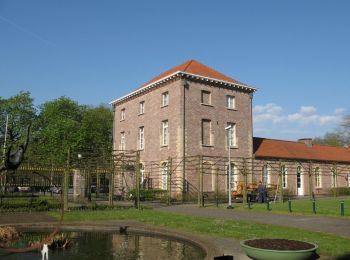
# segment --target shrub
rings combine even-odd
[[[339,187],[335,188],[331,188],[330,190],[330,194],[332,195],[336,195],[334,194],[342,196],[346,195],[350,195],[350,187]]]
[[[156,189],[140,189],[140,195],[141,199],[148,201],[159,199],[161,199],[166,196],[167,192],[166,190]],[[135,198],[136,196],[136,189],[133,189],[128,192],[129,197]]]

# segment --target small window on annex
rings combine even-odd
[[[315,184],[316,188],[321,188],[322,186],[321,176],[319,167],[316,167],[315,170],[314,175],[315,173]]]
[[[202,90],[201,93],[201,102],[202,104],[211,105],[211,93],[210,91]]]
[[[265,185],[269,184],[269,172],[268,165],[264,165],[262,169],[262,183]]]
[[[227,98],[227,108],[230,109],[235,109],[235,97],[233,96],[228,95]]]
[[[282,184],[283,188],[287,188],[287,171],[285,165],[283,165],[281,166],[282,180]]]
[[[167,106],[168,106],[169,102],[169,92],[165,92],[163,93],[162,94],[162,107]]]

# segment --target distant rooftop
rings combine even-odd
[[[289,141],[270,139],[254,137],[253,142],[253,149],[255,157],[288,159],[311,160],[323,161],[342,162],[350,162],[350,148],[342,147],[336,147],[324,145],[309,144],[302,141]]]

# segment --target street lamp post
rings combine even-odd
[[[227,130],[227,138],[228,156],[228,162],[229,160],[228,169],[229,173],[228,174],[228,188],[229,192],[228,197],[228,207],[226,208],[232,208],[231,190],[231,149],[230,140],[231,136],[230,135],[230,131],[232,127],[232,125],[228,125],[230,126],[225,127],[225,130]]]

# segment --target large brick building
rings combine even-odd
[[[272,173],[273,164],[279,163],[279,169],[283,169],[281,176],[283,188],[288,189],[295,194],[304,195],[315,189],[322,192],[319,179],[315,180],[316,184],[311,187],[310,179],[306,177],[305,170],[308,166],[302,165],[308,162],[315,161],[320,164],[312,170],[333,166],[338,162],[346,170],[350,161],[350,150],[346,148],[335,148],[316,146],[299,142],[291,142],[257,138],[252,137],[252,100],[255,89],[230,77],[224,75],[194,60],[190,60],[161,74],[125,96],[117,99],[111,103],[114,111],[114,131],[113,146],[115,150],[139,150],[143,181],[145,173],[159,170],[159,179],[154,181],[152,187],[168,189],[169,185],[165,176],[169,166],[169,158],[176,158],[177,162],[175,176],[183,185],[196,183],[196,169],[190,167],[189,158],[196,156],[207,156],[208,171],[209,175],[202,180],[204,186],[203,190],[209,191],[227,189],[227,170],[223,169],[221,175],[216,173],[220,168],[217,158],[227,158],[230,149],[232,160],[232,186],[235,190],[242,178],[239,173],[239,161],[243,158],[251,174],[248,181],[253,183],[262,180],[268,184],[276,183],[279,175]],[[335,184],[330,182],[331,178],[322,178],[322,187],[349,186],[347,175],[344,179],[338,178]],[[184,185],[181,189],[190,189]],[[123,181],[118,180],[116,186]],[[171,171],[176,167],[172,164]],[[147,162],[156,162],[151,164]]]

